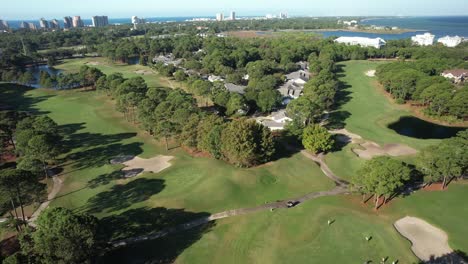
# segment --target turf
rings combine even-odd
[[[430,145],[437,144],[441,140],[431,139],[420,139],[408,137],[400,135],[386,126],[398,120],[400,117],[413,115],[409,111],[387,99],[378,84],[376,77],[369,77],[365,75],[366,72],[374,69],[383,62],[361,61],[349,61],[338,64],[342,71],[339,75],[342,86],[338,94],[339,98],[339,106],[337,110],[331,114],[331,119],[335,125],[341,125],[349,131],[359,135],[366,140],[370,140],[382,145],[384,144],[395,143],[405,144],[419,150]],[[339,176],[349,180],[357,171],[364,161],[356,156],[351,150],[353,146],[348,145],[342,149],[327,155],[326,160],[332,170]]]
[[[398,234],[389,221],[364,207],[348,202],[346,197],[324,197],[304,204],[293,209],[286,209],[235,217],[218,221],[215,226],[210,227],[210,231],[200,230],[195,242],[178,256],[175,263],[362,263],[371,260],[375,263],[380,263],[381,258],[388,257],[389,261],[399,260],[399,264],[417,262],[410,249],[410,243]],[[124,249],[114,252],[107,260],[111,260],[136,258],[143,261],[158,259],[162,252],[161,246],[168,243],[177,244],[176,240],[182,241],[181,237],[176,236],[142,244],[135,248]],[[328,227],[327,221],[331,219],[336,221]],[[365,236],[372,236],[371,241],[366,241]]]
[[[139,76],[143,77],[147,83],[149,87],[162,87],[162,86],[175,88],[176,87],[182,87],[178,83],[162,77],[153,71],[149,67],[140,65],[131,65],[120,63],[114,63],[105,58],[101,57],[89,57],[91,58],[72,59],[68,59],[63,61],[58,65],[54,67],[57,69],[62,70],[66,72],[78,72],[81,66],[86,65],[100,69],[103,73],[108,74],[119,72],[123,74],[125,78],[129,78]],[[144,75],[135,73],[135,72],[140,70],[149,72],[153,73]]]
[[[167,152],[153,138],[142,132],[138,128],[127,123],[121,115],[115,112],[113,105],[106,97],[97,95],[93,92],[69,91],[54,91],[39,89],[25,92],[24,103],[12,96],[10,100],[24,109],[45,113],[55,120],[66,134],[66,146],[72,149],[63,158],[65,184],[57,199],[52,202],[52,206],[63,206],[81,211],[91,212],[100,217],[121,213],[128,209],[141,208],[167,208],[184,209],[191,212],[207,212],[212,213],[235,208],[252,206],[279,199],[285,199],[316,191],[330,189],[335,185],[325,177],[316,164],[297,153],[290,157],[286,156],[273,163],[250,169],[240,169],[221,161],[208,158],[194,158],[177,148]],[[119,179],[116,172],[120,167],[108,164],[110,159],[120,154],[130,154],[151,157],[158,154],[175,155],[173,166],[158,174],[147,173],[143,177],[127,180]]]

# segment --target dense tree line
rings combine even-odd
[[[418,170],[424,175],[424,182],[429,183],[442,182],[442,188],[445,188],[448,183],[454,178],[460,178],[467,175],[468,169],[468,152],[466,151],[468,148],[468,130],[465,130],[458,133],[456,137],[442,140],[442,142],[437,145],[428,147],[421,152],[418,157],[417,164]]]
[[[158,88],[148,88],[144,80],[140,77],[125,79],[119,72],[106,76],[101,76],[97,83],[97,90],[107,94],[115,100],[117,110],[123,113],[127,120],[139,124],[157,139],[164,139],[167,150],[169,146],[169,139],[175,139],[184,146],[209,153],[216,158],[221,159],[238,166],[248,167],[260,164],[269,160],[274,153],[274,145],[273,138],[268,128],[253,121],[242,119],[229,121],[217,116],[200,110],[197,106],[196,101],[191,94],[187,93],[180,89]],[[209,82],[198,80],[201,85],[208,84],[213,85]],[[245,146],[243,150],[239,150],[238,145]],[[192,86],[197,87],[196,80]],[[235,98],[236,93],[229,96]],[[240,136],[244,132],[246,136]]]
[[[447,69],[468,67],[465,61],[458,59],[421,59],[410,62],[398,62],[380,65],[377,69],[377,74],[379,82],[383,85],[384,89],[391,94],[400,103],[407,101],[413,101],[425,107],[426,113],[433,116],[452,116],[458,119],[464,119],[468,118],[468,90],[466,86],[455,85],[449,80],[441,76],[440,73]]]

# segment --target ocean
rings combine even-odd
[[[154,17],[152,18],[145,18],[147,22],[181,22],[192,19],[199,18],[208,18],[213,19],[216,17]],[[8,22],[11,28],[15,28],[15,29],[20,27],[20,23],[24,21],[25,22],[32,23],[36,24],[37,27],[39,27],[39,20],[9,20]],[[130,17],[128,18],[109,18],[108,20],[109,24],[131,24],[131,19]],[[82,20],[85,26],[91,26],[92,24],[92,20],[90,19],[86,19],[82,18]],[[57,20],[59,20],[60,25],[63,29],[63,18],[58,19],[57,17]],[[52,19],[47,19],[50,20]]]
[[[442,37],[447,35],[452,36],[456,35],[468,38],[468,16],[441,16],[439,17],[399,17],[371,18],[365,19],[360,23],[366,25],[387,26],[391,27],[395,26],[400,28],[413,29],[416,31],[398,34],[370,33],[339,31],[324,31],[318,32],[325,37],[336,36],[343,36],[376,37],[380,37],[384,39],[400,39],[409,38],[418,33],[429,32],[437,36],[437,38]],[[214,17],[154,17],[145,19],[149,22],[181,22],[196,18],[209,18],[214,19]],[[109,24],[131,24],[131,18],[109,18]],[[21,22],[22,21],[17,20],[15,21],[8,21],[8,22],[12,28],[18,28]],[[91,25],[91,19],[83,19],[84,25]],[[37,25],[39,24],[38,20],[27,21],[28,22],[32,22]],[[60,20],[61,26],[63,26],[63,21]]]

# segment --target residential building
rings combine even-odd
[[[310,78],[310,73],[306,70],[301,70],[303,69],[290,73],[286,75],[286,80],[285,84],[281,86],[278,90],[283,97],[287,99],[296,99],[300,97],[302,95],[305,84]],[[288,104],[290,100],[283,100],[284,104]]]
[[[175,66],[179,66],[182,62],[182,59],[175,59],[173,55],[171,54],[167,54],[169,55],[159,55],[154,57],[153,60],[154,63],[162,63],[167,66],[167,65],[172,64]]]
[[[134,25],[134,29],[137,29],[137,25],[146,23],[146,20],[144,19],[139,18],[136,16],[132,16],[131,20],[133,25]]]
[[[26,24],[29,26],[27,28],[31,30],[37,30],[37,28],[36,24],[35,24],[31,22]]]
[[[93,16],[92,19],[92,23],[93,27],[103,27],[108,25],[108,17],[106,16]]]
[[[230,20],[234,21],[235,19],[236,21],[236,14],[233,10],[230,15]]]
[[[224,19],[224,14],[223,13],[220,13],[216,14],[216,20],[219,21],[223,21]]]
[[[0,20],[0,30],[9,30],[9,26],[8,22],[4,20]]]
[[[49,22],[43,18],[41,18],[39,22],[40,28],[43,29],[48,29],[49,27]]]
[[[468,70],[466,69],[453,69],[451,70],[447,70],[445,71],[440,75],[448,79],[450,79],[455,83],[461,83],[468,79]]]
[[[279,15],[279,18],[282,19],[287,19],[288,18],[288,14],[283,12],[282,11]]]
[[[376,38],[356,37],[340,37],[336,39],[335,38],[335,42],[350,45],[358,45],[364,47],[373,47],[379,49],[387,43],[381,38]]]
[[[442,43],[444,46],[451,47],[455,47],[459,45],[459,44],[463,42],[463,38],[458,36],[450,37],[452,36],[446,36],[438,39],[438,43]]]
[[[20,28],[25,29],[29,28],[29,26],[27,22],[22,21],[20,24]]]
[[[220,82],[224,81],[224,78],[220,77],[222,76],[213,75],[209,75],[207,80],[211,82],[222,81]]]
[[[71,17],[69,16],[67,16],[63,18],[64,25],[64,29],[69,29],[73,27],[73,21]]]
[[[270,113],[272,114],[266,117],[258,117],[256,121],[261,124],[267,127],[272,131],[276,131],[283,130],[285,126],[288,122],[292,121],[292,119],[287,116],[285,108],[276,112]]]
[[[245,92],[246,86],[238,85],[231,83],[226,83],[225,86],[226,89],[230,92],[242,94],[246,93]]]
[[[412,37],[411,39],[414,45],[415,44],[421,46],[428,46],[433,45],[435,39],[435,35],[434,35],[430,33],[425,33],[423,34],[417,35]]]
[[[358,21],[354,20],[350,20],[352,21],[343,21],[343,24],[346,25],[351,26],[359,24],[358,23]]]
[[[51,29],[60,29],[60,25],[57,19],[52,19],[49,24]]]
[[[82,21],[80,16],[74,16],[72,22],[73,27],[76,28],[84,27],[84,25],[83,21]]]

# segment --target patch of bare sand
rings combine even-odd
[[[101,63],[97,61],[90,61],[84,64],[94,66],[101,65]]]
[[[414,217],[407,216],[398,220],[394,224],[394,226],[400,234],[412,242],[412,250],[417,257],[424,261],[429,261],[431,258],[435,258],[443,256],[453,252],[453,251],[448,244],[448,236],[444,231],[432,225],[421,219]]]
[[[397,156],[414,155],[418,151],[406,145],[400,144],[386,144],[382,146],[374,142],[362,139],[361,136],[350,132],[345,129],[341,129],[339,130],[333,130],[329,132],[337,135],[337,139],[342,142],[358,144],[362,148],[353,148],[352,151],[361,158],[368,160],[376,156],[390,155],[391,156]]]
[[[138,171],[138,175],[144,172],[150,172],[157,173],[173,165],[169,162],[175,157],[171,156],[167,156],[159,155],[149,159],[144,159],[136,156],[132,159],[126,161],[121,164],[127,166],[121,170],[124,171]]]
[[[135,74],[142,75],[148,75],[152,74],[152,72],[147,70],[138,70],[134,72]]]
[[[369,77],[375,77],[376,70],[370,70],[366,72],[365,75]]]

